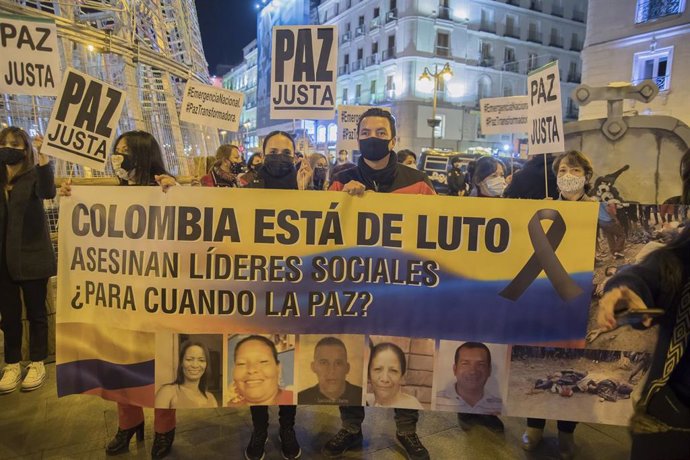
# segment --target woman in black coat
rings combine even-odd
[[[21,381],[22,390],[29,391],[39,388],[45,380],[46,376],[43,360],[47,357],[48,329],[46,306],[47,280],[56,273],[56,262],[43,203],[43,199],[53,199],[56,192],[52,168],[47,157],[39,153],[37,163],[29,137],[21,128],[9,127],[0,131],[0,314],[2,318],[1,326],[4,333],[4,349],[6,365],[0,384],[0,394],[14,391]],[[20,292],[22,292],[30,327],[30,361],[25,378],[21,380],[22,304]],[[39,146],[42,139],[36,139]]]

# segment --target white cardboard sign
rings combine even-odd
[[[278,26],[273,28],[271,79],[271,119],[333,119],[335,112],[335,102],[337,71],[337,26]]]
[[[565,150],[564,139],[560,79],[558,61],[554,61],[528,75],[528,90],[529,102],[528,119],[529,129],[528,133],[529,141],[529,155],[563,152]]]
[[[529,96],[514,96],[512,97],[504,97],[480,99],[481,121],[481,130],[483,135],[515,133],[526,133],[528,130],[528,116]]]
[[[337,109],[337,127],[338,131],[337,142],[337,150],[346,150],[350,151],[359,150],[357,130],[357,125],[362,114],[375,106],[349,105],[339,105]],[[387,107],[377,107],[386,111],[390,111]]]
[[[239,122],[243,104],[244,94],[188,80],[185,89],[180,111],[180,120],[188,122],[230,131],[238,131]]]
[[[58,85],[61,77],[57,35],[57,29],[54,21],[20,16],[6,16],[0,15],[0,93],[40,96],[57,96],[59,92]]]
[[[115,138],[118,124],[125,100],[125,95],[122,90],[90,76],[69,68],[64,75],[61,92],[55,102],[45,136],[41,152],[48,155],[85,166],[101,171],[105,170],[108,153],[112,151],[112,144]]]

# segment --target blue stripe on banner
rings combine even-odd
[[[63,396],[71,394],[78,394],[96,388],[102,388],[108,390],[114,390],[126,388],[137,387],[154,384],[155,376],[155,360],[131,364],[116,364],[96,359],[91,359],[59,364],[56,368],[56,375],[58,387],[58,396]]]

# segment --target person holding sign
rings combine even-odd
[[[155,407],[173,409],[182,408],[214,408],[219,406],[212,393],[206,391],[207,385],[207,377],[210,372],[210,354],[207,346],[200,342],[185,341],[180,348],[177,372],[175,381],[169,384],[163,385],[156,394]]]
[[[426,175],[418,170],[404,166],[397,162],[397,157],[393,149],[396,143],[396,133],[395,120],[390,112],[377,108],[368,109],[360,118],[357,127],[359,148],[361,155],[357,167],[341,171],[328,190],[343,191],[352,195],[363,196],[366,190],[387,193],[436,195],[434,188]],[[340,406],[342,429],[323,446],[322,453],[328,457],[339,457],[348,450],[361,445],[363,438],[361,428],[365,415],[364,406]],[[416,426],[419,416],[418,409],[401,409],[395,408],[396,437],[403,446],[409,458],[416,460],[429,459],[429,454],[416,433]]]
[[[114,144],[114,151],[111,156],[111,164],[121,186],[143,186],[160,185],[164,193],[178,182],[166,171],[161,149],[157,141],[150,133],[143,131],[129,131],[120,135]],[[127,451],[132,437],[136,434],[138,440],[143,440],[144,430],[144,416],[142,407],[118,402],[118,430],[115,436],[106,447],[106,454],[114,455]],[[176,409],[155,409],[154,425],[155,435],[151,453],[152,458],[163,458],[170,452],[174,439],[176,423]],[[71,184],[69,180],[62,184],[59,192],[60,196],[67,197],[71,196]]]
[[[400,347],[390,342],[383,342],[372,347],[368,367],[368,377],[374,394],[367,395],[367,405],[377,407],[393,407],[424,410],[422,404],[413,396],[402,392],[402,387],[407,368],[406,359],[404,353]]]
[[[302,161],[299,170],[295,167],[295,142],[290,134],[280,131],[273,131],[266,136],[263,143],[264,163],[258,170],[256,177],[247,187],[254,188],[279,189],[295,189],[306,190],[311,180],[312,172],[308,161]],[[297,440],[294,428],[296,413],[296,406],[283,404],[292,401],[291,397],[289,401],[284,399],[262,402],[266,404],[280,403],[279,415],[281,447],[283,458],[288,459],[296,459],[301,457],[301,449]],[[269,420],[268,409],[266,405],[251,405],[251,410],[253,425],[253,431],[249,444],[245,450],[245,458],[249,460],[259,460],[264,458],[264,454]],[[277,353],[273,344],[273,352],[274,360],[277,364]]]
[[[6,364],[0,384],[0,394],[13,392],[21,382],[22,391],[36,390],[44,383],[46,376],[43,360],[47,357],[48,343],[48,326],[46,308],[47,283],[49,278],[56,274],[56,261],[42,200],[54,198],[56,193],[52,168],[47,157],[40,153],[42,138],[35,139],[38,155],[38,163],[26,132],[16,126],[0,130],[0,309],[1,325],[4,336],[4,352]],[[26,375],[22,381],[21,357],[22,335],[22,296],[30,326],[30,361]]]

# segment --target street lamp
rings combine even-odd
[[[433,79],[434,86],[433,93],[433,101],[432,118],[428,119],[427,122],[432,131],[431,136],[431,149],[435,149],[435,128],[440,125],[440,120],[436,120],[437,100],[437,95],[439,78],[441,78],[445,81],[447,81],[454,75],[448,63],[447,62],[439,72],[437,63],[435,66],[435,70],[433,73],[426,67],[425,67],[421,76],[419,77],[419,81],[424,81],[429,82]]]

